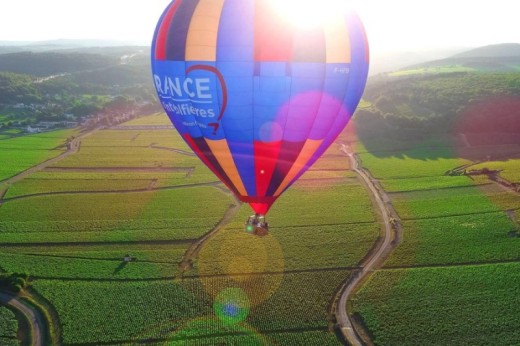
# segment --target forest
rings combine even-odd
[[[81,122],[90,117],[109,113],[114,110],[133,109],[154,104],[155,98],[149,70],[148,55],[139,47],[120,47],[116,48],[92,48],[92,53],[85,49],[79,51],[27,52],[0,54],[0,129],[21,128],[41,122],[72,121]]]
[[[389,136],[415,138],[423,138],[431,135],[449,133],[520,133],[520,125],[518,121],[520,114],[520,73],[455,72],[457,73],[419,74],[400,76],[382,75],[372,78],[363,97],[369,106],[357,111],[355,118],[358,132],[361,136],[368,137],[383,133]]]

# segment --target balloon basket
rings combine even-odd
[[[245,231],[250,234],[262,237],[268,235],[269,231],[269,226],[263,215],[256,214],[251,216],[246,220],[245,225]]]

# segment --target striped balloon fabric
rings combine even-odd
[[[257,213],[265,214],[277,198],[292,184],[326,151],[346,125],[356,108],[364,90],[368,71],[368,45],[362,24],[354,13],[349,12],[317,25],[307,27],[294,25],[278,12],[271,0],[176,0],[171,3],[159,20],[152,46],[152,66],[154,82],[162,105],[175,127],[191,148],[219,179],[243,201],[249,203]]]

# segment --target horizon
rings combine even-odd
[[[454,3],[444,0],[435,1],[435,6],[410,0],[397,0],[390,3],[382,0],[365,1],[351,0],[352,6],[362,19],[369,39],[371,51],[375,55],[397,51],[429,51],[441,49],[466,49],[495,44],[520,42],[520,32],[509,29],[514,26],[517,6],[508,0],[496,0],[491,8],[486,1],[461,0]],[[79,4],[61,0],[49,0],[44,3],[34,0],[25,0],[14,3],[4,4],[5,13],[15,14],[4,19],[0,24],[0,42],[6,45],[5,41],[34,43],[61,40],[115,41],[135,45],[150,45],[157,20],[171,0],[156,0],[151,3],[146,3],[141,0],[129,3],[123,0],[113,0],[107,3],[100,0],[93,0],[87,4]],[[30,25],[20,26],[20,13]],[[81,12],[81,16],[68,15]],[[27,8],[33,9],[28,13]]]

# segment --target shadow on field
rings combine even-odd
[[[122,261],[115,270],[114,269],[113,275],[117,275],[118,274],[127,266],[128,262],[126,261]]]
[[[358,149],[358,153],[367,152],[378,158],[414,159],[426,161],[457,158],[473,161],[506,161],[510,159],[520,159],[520,134],[508,134],[504,133],[484,134],[465,134],[441,135],[432,134],[423,138],[415,138],[411,136],[396,136],[388,134],[376,134],[378,135],[358,133],[357,137],[362,147]]]

